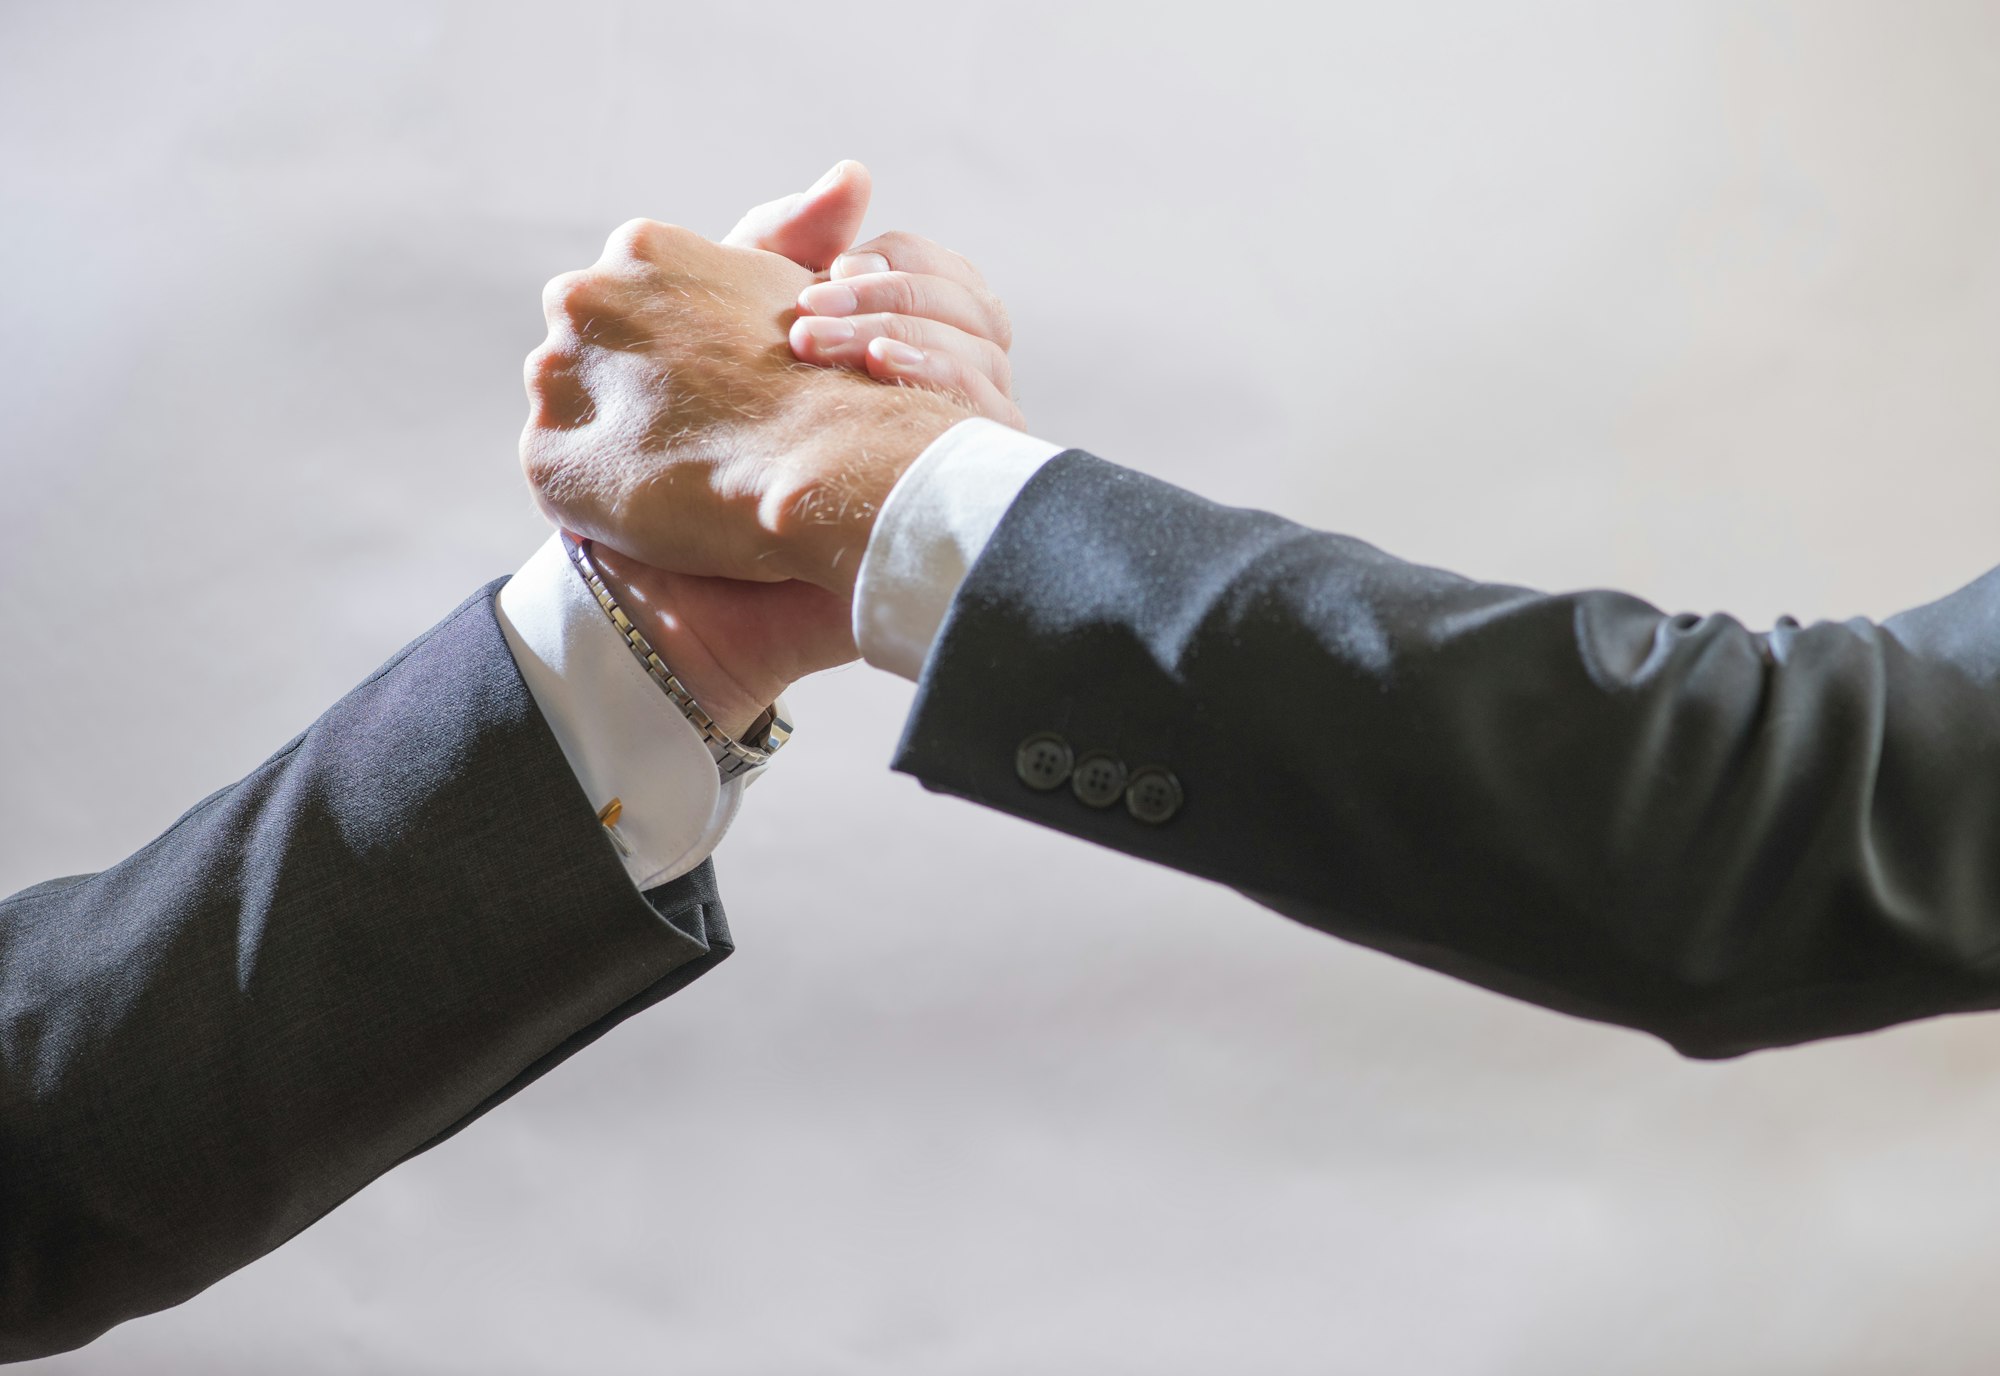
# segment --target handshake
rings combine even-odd
[[[618,228],[595,265],[554,278],[543,292],[549,336],[525,364],[531,413],[521,441],[522,464],[540,505],[554,523],[589,546],[596,568],[653,648],[722,731],[739,737],[794,680],[857,657],[850,602],[876,517],[897,481],[929,444],[958,422],[977,415],[1019,428],[1023,418],[1011,399],[1007,311],[965,259],[913,234],[891,233],[854,245],[871,189],[862,165],[843,161],[809,190],[754,209],[718,244],[680,228],[641,218]]]
[[[1553,596],[1469,581],[1256,512],[1230,511],[1072,450],[1014,489],[1036,442],[988,427],[938,442],[972,416],[1023,428],[1009,394],[1008,317],[970,265],[924,240],[898,234],[851,246],[868,187],[859,167],[843,163],[809,193],[756,210],[720,244],[643,220],[620,229],[597,265],[549,284],[549,340],[530,358],[523,463],[545,512],[563,528],[602,546],[599,565],[696,700],[736,737],[796,678],[856,656],[921,679],[894,765],[931,788],[1226,886],[1299,922],[1506,995],[1655,1034],[1689,1056],[1714,1057],[1869,1030],[1917,1017],[2000,1005],[2000,576],[1879,627],[1856,621],[1754,635],[1730,617],[1665,616],[1637,599],[1599,591]],[[928,566],[906,552],[986,488],[1019,494],[942,542],[956,546],[895,662],[874,644],[887,568]],[[1052,901],[1022,884],[1021,903]]]
[[[850,247],[868,192],[863,169],[844,162],[808,193],[756,209],[720,244],[643,220],[620,229],[597,265],[549,285],[550,338],[529,360],[524,466],[545,512],[563,528],[606,547],[602,562],[692,693],[720,724],[751,725],[791,680],[856,656],[921,681],[894,765],[937,790],[1221,883],[1312,926],[1513,996],[1654,1033],[1690,1055],[1723,1056],[2000,1002],[2000,847],[1980,819],[2000,816],[2000,773],[1971,764],[1985,740],[2000,752],[1999,578],[1877,625],[1856,621],[1753,633],[1730,616],[1668,616],[1638,599],[1600,590],[1551,595],[1465,579],[1258,512],[1232,510],[1085,455],[992,426],[938,442],[975,416],[1013,426],[1006,314],[970,265],[924,240],[898,234]],[[871,645],[898,565],[932,578],[898,655]],[[912,558],[911,544],[960,558]]]
[[[1691,1056],[1726,1056],[2000,1002],[2000,577],[1897,618],[1751,632],[1729,617],[1675,616],[1607,591],[1551,595],[1472,581],[1259,512],[1227,509],[1128,469],[1026,436],[1009,394],[1007,314],[967,262],[913,235],[852,243],[870,190],[864,169],[844,162],[808,192],[755,209],[722,243],[643,219],[620,228],[597,263],[548,285],[548,340],[529,357],[525,473],[574,552],[542,551],[512,580],[479,591],[266,762],[104,873],[52,880],[0,901],[0,1362],[73,1348],[125,1318],[176,1303],[288,1238],[386,1170],[452,1135],[602,1034],[710,970],[734,948],[709,855],[778,730],[774,702],[796,678],[856,657],[920,681],[893,766],[933,789],[1227,886],[1305,925],[1550,1008],[1652,1032]],[[661,694],[629,661],[642,642],[649,672],[696,731],[660,730]]]

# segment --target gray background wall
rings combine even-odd
[[[1474,574],[1550,586],[1622,585],[1676,609],[1875,616],[1947,591],[1995,560],[2000,404],[2000,10],[1925,3],[736,6],[0,4],[0,891],[113,861],[248,767],[481,581],[516,566],[540,537],[512,458],[540,285],[637,213],[722,232],[740,211],[856,155],[879,177],[877,227],[910,226],[968,252],[1015,308],[1021,397],[1034,429],[1225,499],[1270,507]],[[925,794],[884,769],[909,690],[859,667],[797,689],[803,732],[718,856],[742,950],[731,964],[203,1297],[38,1369],[54,1372],[1351,1373],[1989,1372],[2000,1355],[2000,1019],[1970,1018],[1717,1066],[1686,1065],[1649,1040],[1523,1008],[1297,929],[1229,894]]]

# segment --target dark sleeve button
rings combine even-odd
[[[1070,780],[1072,791],[1081,802],[1093,808],[1108,808],[1117,802],[1125,790],[1127,771],[1122,761],[1106,751],[1091,751],[1083,755],[1076,763]]]
[[[1043,791],[1058,789],[1070,776],[1073,760],[1072,748],[1059,734],[1045,731],[1026,738],[1018,748],[1015,762],[1017,775],[1029,787]]]
[[[1157,767],[1146,767],[1133,774],[1125,793],[1126,806],[1131,815],[1143,823],[1160,826],[1177,814],[1185,798],[1178,780],[1170,771]]]

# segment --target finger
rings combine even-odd
[[[551,340],[560,337],[574,337],[595,309],[591,274],[581,270],[562,273],[549,280],[543,288],[541,301],[544,321],[551,331]]]
[[[845,282],[854,278],[888,272],[896,272],[940,278],[963,288],[981,303],[987,318],[985,326],[976,331],[995,341],[1003,350],[1012,347],[1011,326],[1007,311],[997,295],[989,289],[977,268],[968,260],[924,237],[901,231],[890,231],[846,251],[832,262],[829,274],[832,281]]]
[[[759,249],[780,254],[813,271],[825,269],[854,239],[867,209],[872,185],[867,168],[855,160],[842,160],[810,189],[753,208],[722,240],[723,244]]]
[[[550,336],[545,347],[575,350],[579,345],[594,345],[607,349],[632,349],[641,346],[647,338],[636,320],[620,306],[614,288],[606,284],[616,281],[598,268],[564,273],[550,280],[543,289],[543,312]]]
[[[990,340],[932,320],[893,314],[871,314],[848,317],[800,316],[792,325],[790,339],[794,354],[804,362],[864,370],[866,350],[871,340],[887,337],[927,352],[951,356],[988,377],[1003,394],[1011,389],[1011,364],[1005,351]]]
[[[870,375],[881,381],[932,388],[958,396],[984,416],[1017,429],[1025,429],[1025,419],[1018,407],[986,374],[955,355],[940,351],[928,351],[885,336],[871,340],[865,352],[865,365]]]
[[[578,429],[595,419],[595,407],[581,376],[578,359],[573,351],[546,343],[528,355],[524,367],[524,379],[530,405],[529,429],[549,431]]]
[[[802,313],[832,318],[867,313],[887,313],[928,319],[953,326],[1007,348],[1011,341],[1006,313],[991,293],[974,289],[948,278],[909,272],[883,272],[812,284],[801,292],[797,304]]]
[[[893,270],[945,277],[968,287],[985,288],[984,280],[976,268],[964,257],[920,236],[901,231],[891,231],[847,249],[831,265],[831,276],[835,279]]]

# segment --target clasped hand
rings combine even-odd
[[[1023,419],[1011,400],[1008,315],[969,262],[919,237],[895,232],[855,246],[871,187],[864,167],[843,161],[810,190],[755,208],[718,244],[677,226],[635,219],[614,232],[596,264],[552,279],[543,294],[549,336],[525,364],[530,416],[521,441],[522,464],[540,506],[556,525],[595,542],[599,564],[662,656],[724,729],[736,733],[797,678],[856,658],[849,606],[862,554],[886,494],[928,444],[958,421],[978,414],[1019,427]]]

